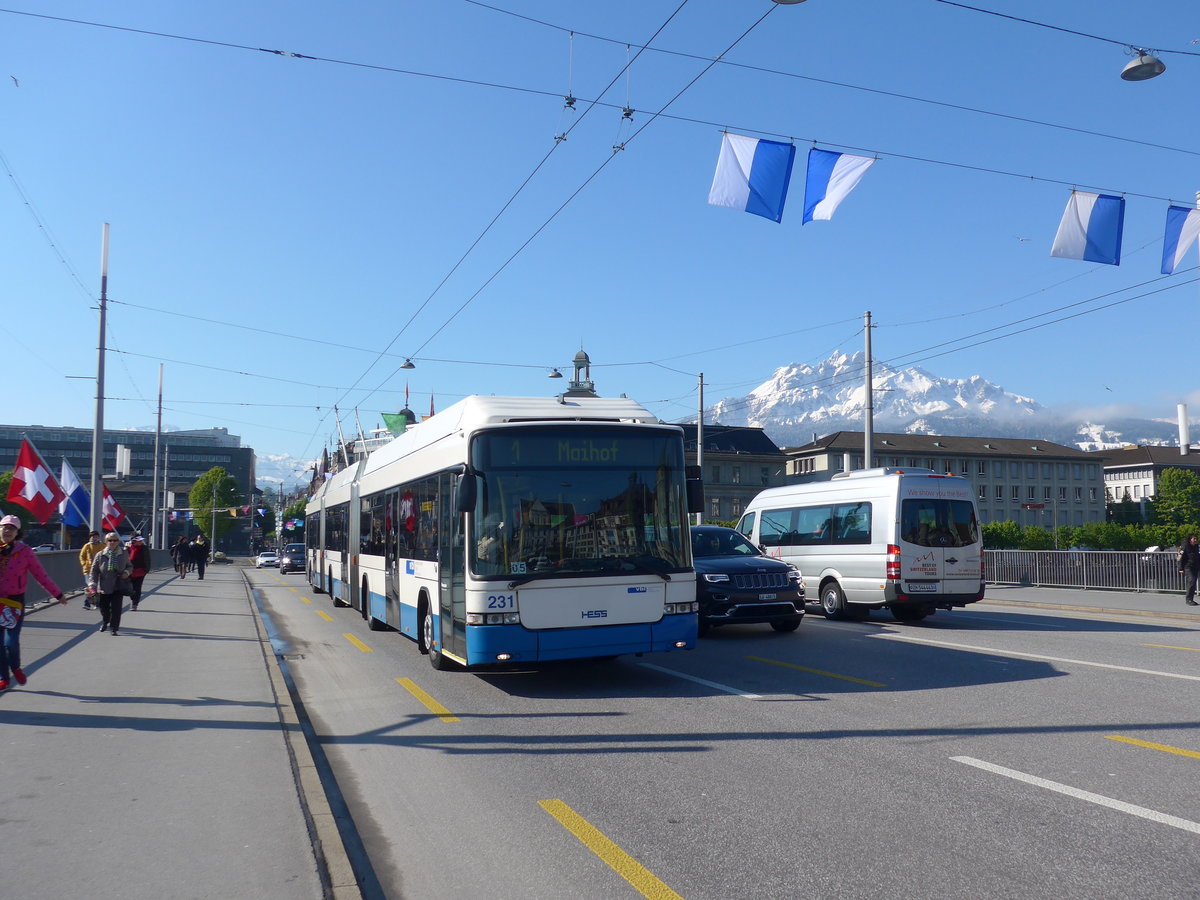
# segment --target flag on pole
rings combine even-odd
[[[60,485],[66,497],[59,507],[62,525],[72,527],[88,524],[90,513],[90,497],[67,460],[63,456]]]
[[[27,509],[43,525],[56,511],[66,495],[46,464],[29,441],[23,438],[19,449],[6,499]]]
[[[813,220],[830,220],[840,204],[858,184],[870,166],[875,162],[875,158],[828,151],[812,148],[808,156],[805,189],[803,224]]]
[[[1122,237],[1125,200],[1119,196],[1076,191],[1072,192],[1051,249],[1051,257],[1074,259],[1119,266]]]
[[[726,132],[723,136],[721,149],[708,200],[709,204],[737,209],[767,218],[777,223],[781,221],[795,155],[795,145],[753,138]]]
[[[407,416],[400,414],[380,413],[390,434],[397,436],[403,433],[406,429],[408,423]]]
[[[115,531],[119,525],[126,517],[119,505],[106,486],[103,486],[102,526],[105,531]]]
[[[1170,205],[1168,209],[1165,230],[1161,274],[1171,275],[1182,261],[1189,248],[1195,243],[1200,235],[1200,209]]]

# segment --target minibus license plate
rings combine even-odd
[[[938,586],[934,583],[918,583],[907,583],[907,590],[912,593],[923,592],[935,592]]]

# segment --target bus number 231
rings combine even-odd
[[[487,609],[493,610],[516,609],[515,595],[509,594],[507,595],[489,595],[487,598]]]

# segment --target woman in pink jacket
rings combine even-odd
[[[25,595],[28,576],[31,572],[35,579],[62,604],[67,603],[63,593],[46,573],[33,550],[19,539],[23,534],[21,521],[16,515],[7,515],[0,519],[0,634],[0,691],[8,690],[10,670],[18,685],[25,685],[27,678],[21,667],[19,639],[25,611]]]

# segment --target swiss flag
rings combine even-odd
[[[18,454],[6,499],[27,509],[42,525],[56,512],[66,496],[57,480],[29,442],[23,439]]]
[[[120,523],[126,516],[108,490],[107,486],[104,486],[103,493],[103,511],[102,526],[105,531],[115,531]]]

